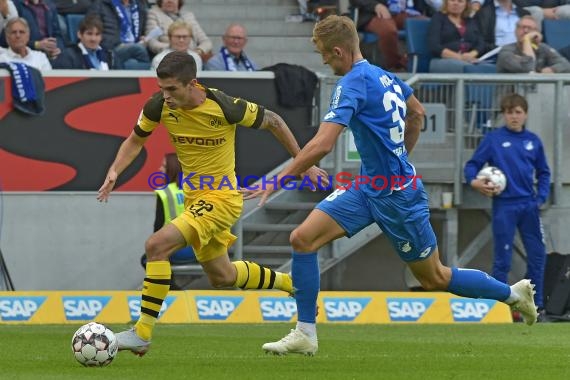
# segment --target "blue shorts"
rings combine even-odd
[[[410,184],[406,189],[394,192],[386,197],[376,198],[369,197],[361,190],[357,189],[353,181],[349,189],[338,189],[318,204],[316,208],[328,214],[345,230],[347,236],[351,237],[369,225],[375,222],[389,239],[402,260],[408,262],[422,260],[430,256],[437,246],[437,241],[430,222],[430,216],[427,196],[421,181],[416,180],[414,184]]]

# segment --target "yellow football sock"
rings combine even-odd
[[[162,304],[168,293],[170,287],[171,275],[170,261],[148,261],[146,267],[146,275],[144,279],[142,294],[140,315],[139,319],[135,325],[135,331],[142,339],[149,340],[151,339],[153,329],[161,309]]]
[[[256,263],[248,261],[235,261],[233,263],[237,271],[237,279],[234,286],[244,289],[277,289],[282,290],[288,293],[292,293],[292,283],[291,276],[285,273],[276,272],[269,268],[264,267]]]

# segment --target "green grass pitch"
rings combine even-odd
[[[209,379],[296,379],[396,379],[400,380],[491,379],[570,379],[570,325],[550,323],[530,327],[520,324],[488,325],[339,325],[323,324],[318,326],[320,343],[319,351],[314,358],[296,355],[276,356],[264,354],[260,347],[264,342],[280,338],[288,332],[293,324],[251,324],[245,325],[223,324],[157,325],[151,351],[142,359],[127,352],[120,352],[111,365],[104,368],[86,368],[79,365],[71,354],[70,340],[78,325],[0,325],[0,379]],[[110,325],[114,331],[122,331],[126,326]]]

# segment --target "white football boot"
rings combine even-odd
[[[520,298],[510,306],[515,310],[519,311],[521,314],[525,323],[528,325],[533,325],[537,320],[538,315],[537,308],[534,302],[534,293],[535,295],[534,287],[535,285],[531,283],[531,281],[527,279],[523,279],[511,286],[511,292],[517,294]]]
[[[310,337],[297,329],[292,329],[290,333],[280,340],[275,342],[266,343],[261,347],[264,351],[278,355],[284,355],[290,353],[295,353],[312,356],[318,351],[318,342],[317,337]]]
[[[115,334],[118,342],[118,351],[129,350],[135,354],[142,357],[150,348],[150,341],[147,341],[139,337],[136,333],[134,328]]]

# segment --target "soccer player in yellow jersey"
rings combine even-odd
[[[184,52],[172,52],[165,56],[156,70],[160,91],[151,97],[145,104],[134,129],[120,147],[97,197],[98,201],[107,201],[119,175],[126,169],[139,153],[154,129],[161,123],[168,131],[182,167],[184,177],[185,211],[171,222],[149,237],[144,246],[148,261],[143,285],[140,317],[133,329],[117,334],[119,348],[143,356],[148,350],[153,329],[163,302],[169,290],[171,275],[169,255],[188,245],[192,246],[213,288],[238,287],[244,289],[278,289],[292,293],[292,282],[289,274],[277,272],[252,262],[240,261],[230,262],[227,251],[236,238],[229,230],[242,212],[243,196],[237,189],[235,170],[235,133],[237,124],[245,127],[269,130],[294,158],[300,149],[293,135],[281,117],[257,104],[229,96],[217,90],[204,87],[196,80],[196,65],[192,57]],[[327,172],[314,166],[305,173],[316,185],[319,177],[327,179]]]

